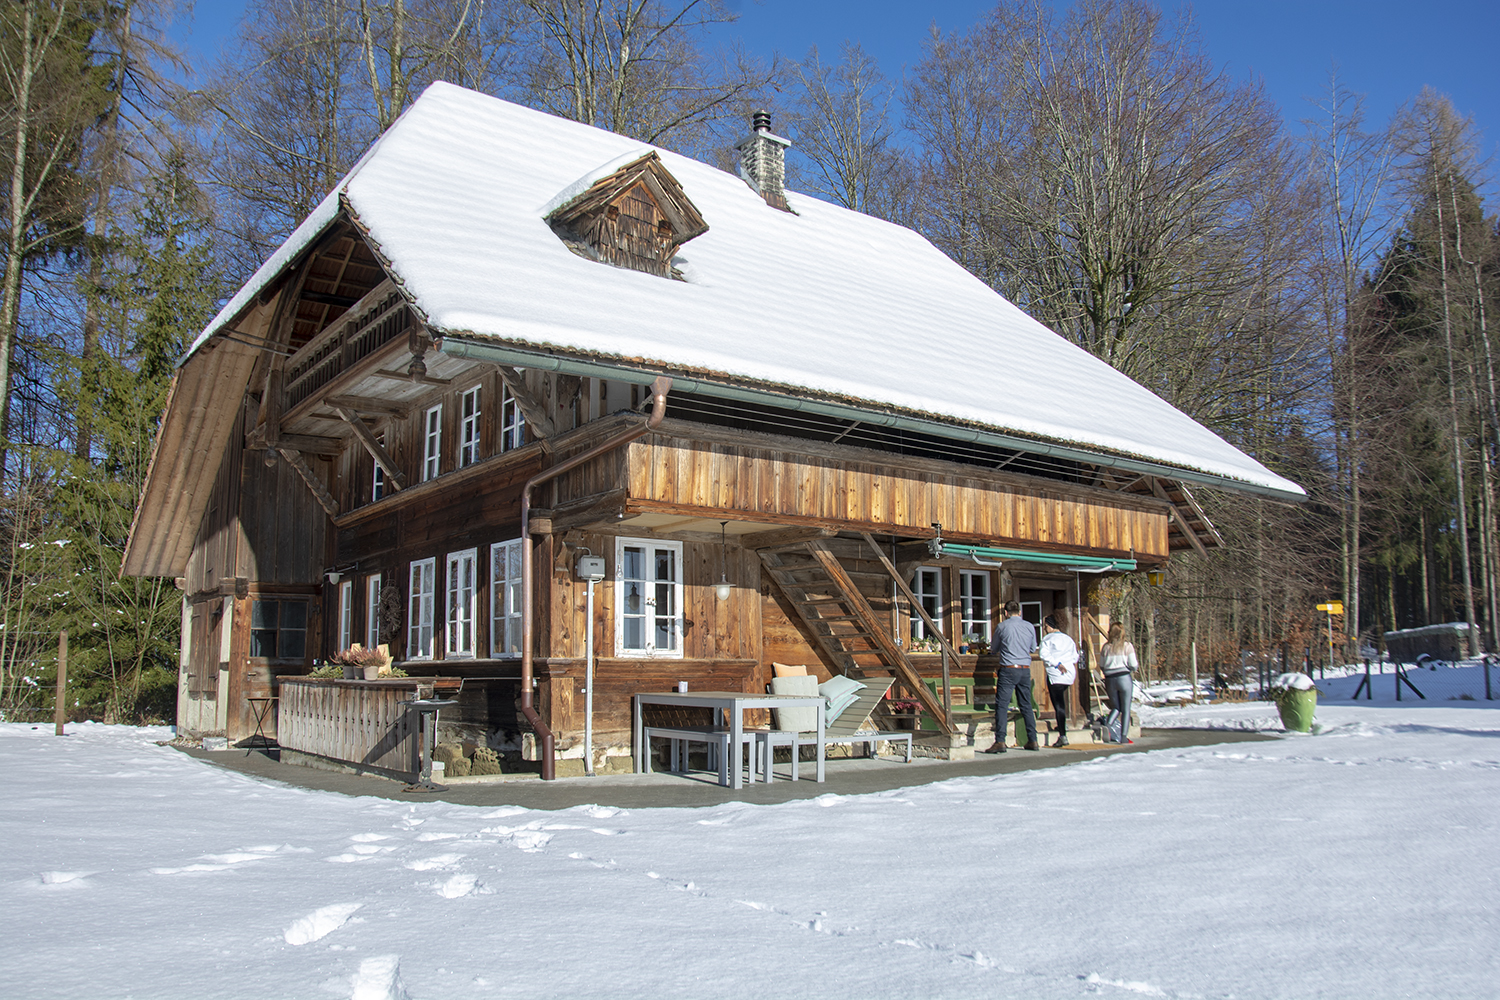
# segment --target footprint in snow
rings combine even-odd
[[[398,955],[384,955],[363,960],[358,970],[352,978],[350,1000],[410,1000],[406,991],[400,975]]]
[[[38,874],[37,885],[54,889],[76,889],[90,887],[87,879],[94,872],[71,872],[49,871]]]
[[[443,854],[424,859],[415,859],[404,862],[404,867],[416,871],[426,871],[447,868],[451,867],[463,859],[461,854]]]
[[[454,899],[473,894],[483,893],[487,891],[475,875],[460,873],[452,876],[437,886],[437,893],[447,899]]]
[[[295,920],[283,930],[283,937],[288,945],[300,946],[317,941],[345,925],[354,912],[363,906],[359,903],[342,903],[325,906]]]

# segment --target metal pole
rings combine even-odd
[[[65,735],[65,726],[67,714],[66,693],[68,630],[62,630],[59,634],[54,715],[55,735],[60,736]]]
[[[592,754],[592,728],[594,669],[594,601],[595,581],[590,577],[587,582],[586,611],[585,717],[584,743],[585,763],[585,773],[589,776],[595,775]]]
[[[1191,643],[1191,673],[1192,695],[1192,702],[1196,704],[1198,700],[1198,678],[1197,655],[1196,642]]]
[[[1334,655],[1334,651],[1332,627],[1332,611],[1330,610],[1327,614],[1329,650],[1328,654],[1329,658],[1328,666],[1331,670],[1334,665],[1333,659]]]

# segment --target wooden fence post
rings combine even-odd
[[[57,662],[55,703],[54,715],[55,735],[60,736],[65,735],[65,724],[67,715],[66,696],[66,685],[68,634],[67,630],[62,630],[59,635]]]

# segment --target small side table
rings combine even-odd
[[[268,697],[250,697],[246,699],[254,714],[255,720],[255,732],[247,742],[250,749],[258,747],[263,749],[270,746],[273,741],[264,734],[264,724],[267,718],[271,713],[271,709],[277,700],[275,696]]]
[[[455,699],[419,698],[398,702],[419,714],[418,744],[420,769],[417,781],[404,787],[406,792],[431,792],[447,790],[447,786],[437,784],[432,781],[432,755],[435,747],[437,714],[441,709],[459,704]]]

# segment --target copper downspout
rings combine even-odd
[[[673,381],[665,376],[658,376],[652,384],[653,404],[651,415],[643,425],[625,431],[580,454],[535,475],[524,484],[521,497],[522,577],[522,637],[521,712],[541,740],[542,780],[555,780],[555,736],[534,708],[533,680],[534,559],[529,529],[530,500],[533,487],[559,476],[601,455],[625,445],[657,428],[665,415],[666,398]]]

